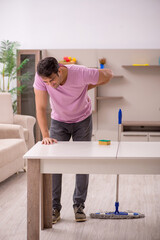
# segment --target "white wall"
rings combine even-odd
[[[7,0],[0,0],[0,41],[6,39],[17,41],[19,41],[22,49],[49,49],[73,48],[95,48],[99,49],[103,48],[139,48],[137,49],[146,48],[160,48],[160,33],[159,29],[160,17],[160,0],[77,0]]]
[[[112,69],[114,75],[123,76],[121,77],[114,78],[107,84],[97,87],[97,97],[109,97],[108,99],[98,100],[96,110],[93,114],[93,126],[94,140],[105,139],[118,140],[118,112],[121,107],[122,111],[122,121],[142,121],[140,122],[149,121],[160,121],[160,66],[157,68],[160,55],[160,49],[87,49],[49,49],[42,51],[42,57],[54,56],[56,59],[61,60],[65,56],[74,56],[78,59],[78,63],[90,67],[98,66],[98,59],[103,56],[107,59],[106,67]],[[150,65],[155,65],[157,66],[143,67],[131,67],[127,68],[122,65],[131,65],[134,63],[147,63]]]

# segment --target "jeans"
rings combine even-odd
[[[72,138],[73,141],[91,141],[92,133],[92,115],[91,115],[84,120],[80,122],[74,123],[66,123],[57,121],[51,118],[50,136],[51,138],[55,138],[59,141],[68,141]],[[76,174],[76,181],[75,188],[73,196],[73,207],[76,206],[82,205],[82,207],[85,207],[84,203],[86,199],[89,180],[89,175],[87,174]],[[55,209],[61,210],[62,206],[61,205],[61,192],[62,178],[62,174],[53,174],[52,177],[52,208],[57,208]]]

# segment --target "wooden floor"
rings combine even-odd
[[[63,182],[62,203],[63,207],[61,213],[62,220],[55,225],[54,224],[52,229],[41,231],[41,240],[105,240],[160,240],[160,176],[149,176],[127,175],[120,176],[120,211],[129,210],[138,211],[143,213],[147,216],[143,219],[123,220],[111,220],[89,219],[89,212],[96,212],[100,210],[114,210],[115,196],[115,187],[116,175],[90,175],[90,181],[85,211],[87,215],[87,222],[83,223],[75,223],[72,206],[72,196],[75,182],[74,181],[74,175],[63,175]],[[27,235],[26,230],[26,173],[20,173],[13,176],[2,183],[0,183],[0,240],[26,240]]]

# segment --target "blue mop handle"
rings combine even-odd
[[[119,214],[119,209],[118,211],[119,205],[119,174],[117,174],[116,189],[116,195],[115,210],[115,214]],[[118,142],[120,142],[121,138],[121,131],[122,117],[122,111],[123,110],[119,109],[118,116]]]
[[[119,109],[118,116],[118,124],[122,124],[122,111],[123,110]]]
[[[123,110],[119,109],[118,114],[118,142],[122,141],[121,140],[121,132],[122,128],[121,130],[122,122],[122,111]]]

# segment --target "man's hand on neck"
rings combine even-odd
[[[68,69],[65,67],[60,67],[61,74],[62,76],[62,80],[60,85],[62,85],[60,86],[64,85],[67,79],[68,73]]]

